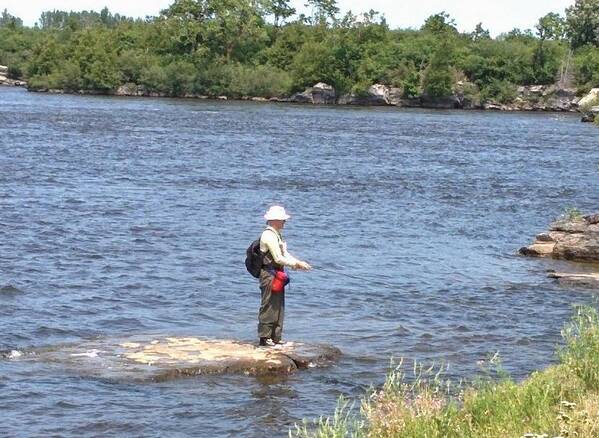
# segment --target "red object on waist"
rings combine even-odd
[[[285,285],[289,282],[289,278],[287,274],[283,271],[279,270],[275,272],[272,283],[272,287],[271,289],[273,293],[279,293],[284,292]]]

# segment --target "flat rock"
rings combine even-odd
[[[223,340],[198,337],[168,337],[164,336],[148,337],[139,336],[130,338],[110,339],[99,339],[24,352],[10,360],[37,361],[56,364],[80,375],[123,381],[162,381],[185,376],[193,376],[209,374],[239,374],[252,375],[289,374],[299,369],[326,366],[334,362],[341,354],[340,350],[328,345],[291,342],[273,347],[258,347],[252,343],[230,340]]]
[[[599,287],[599,273],[568,273],[552,272],[547,275],[551,278],[557,279],[560,284],[569,285],[574,285],[584,287],[596,288]]]
[[[538,240],[533,244],[526,247],[522,247],[519,251],[522,255],[534,257],[548,257],[552,256],[555,245],[555,242],[540,241]]]
[[[599,262],[599,215],[595,214],[582,217],[582,216],[569,219],[565,218],[557,221],[550,225],[549,232],[538,234],[533,244],[522,248],[518,251],[523,255],[538,257],[548,257],[573,261],[588,262]]]

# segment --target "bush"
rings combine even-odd
[[[159,64],[153,64],[142,70],[139,80],[140,84],[144,86],[148,91],[153,92],[163,93],[167,91],[167,76],[165,70]]]
[[[8,64],[8,77],[12,79],[21,79],[23,76],[23,65],[19,63],[15,63],[11,62],[9,63]]]
[[[288,94],[291,88],[291,79],[288,73],[275,67],[265,65],[257,66],[246,66],[239,64],[232,67],[231,72],[231,80],[228,89],[230,95],[234,97],[250,96],[267,97],[279,97]]]
[[[165,91],[172,96],[184,96],[184,95],[192,92],[196,74],[196,69],[194,65],[188,62],[182,61],[176,61],[171,63],[164,68],[165,79],[164,80]]]
[[[588,89],[599,86],[599,48],[591,46],[585,46],[577,51],[574,57],[573,63],[574,65],[574,74],[578,86]]]
[[[216,96],[228,93],[228,88],[232,80],[233,74],[232,68],[229,64],[211,63],[198,69],[193,86],[193,93],[211,96]]]
[[[82,87],[82,75],[81,70],[79,66],[76,62],[70,61],[66,61],[60,70],[56,73],[58,80],[58,87],[67,91],[79,91]]]
[[[481,98],[485,101],[489,100],[493,100],[502,103],[507,103],[511,102],[516,98],[517,94],[516,86],[513,84],[505,80],[501,81],[496,80],[492,80],[488,85],[482,88],[481,93]]]

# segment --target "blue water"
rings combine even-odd
[[[260,292],[242,264],[246,247],[263,230],[262,214],[271,203],[283,203],[293,216],[285,231],[291,252],[318,267],[349,274],[359,279],[318,271],[295,274],[288,292],[284,336],[290,340],[334,343],[345,355],[334,367],[302,371],[288,377],[213,376],[144,384],[84,378],[53,364],[0,360],[0,415],[6,436],[88,435],[201,436],[284,436],[297,421],[333,412],[339,394],[359,399],[369,386],[382,383],[391,357],[446,364],[449,379],[470,379],[478,373],[480,362],[499,351],[505,369],[518,379],[555,361],[554,351],[573,304],[593,302],[591,291],[560,286],[546,277],[546,269],[576,269],[572,264],[519,257],[516,252],[569,206],[588,212],[597,211],[596,185],[599,181],[599,130],[571,115],[326,107],[140,98],[110,98],[35,94],[18,89],[0,89],[0,350],[26,351],[87,338],[146,333],[201,335],[254,341]]]

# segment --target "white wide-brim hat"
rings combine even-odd
[[[291,217],[286,213],[284,207],[275,205],[275,206],[270,207],[269,209],[264,216],[264,217],[267,221],[270,220],[287,220]]]

